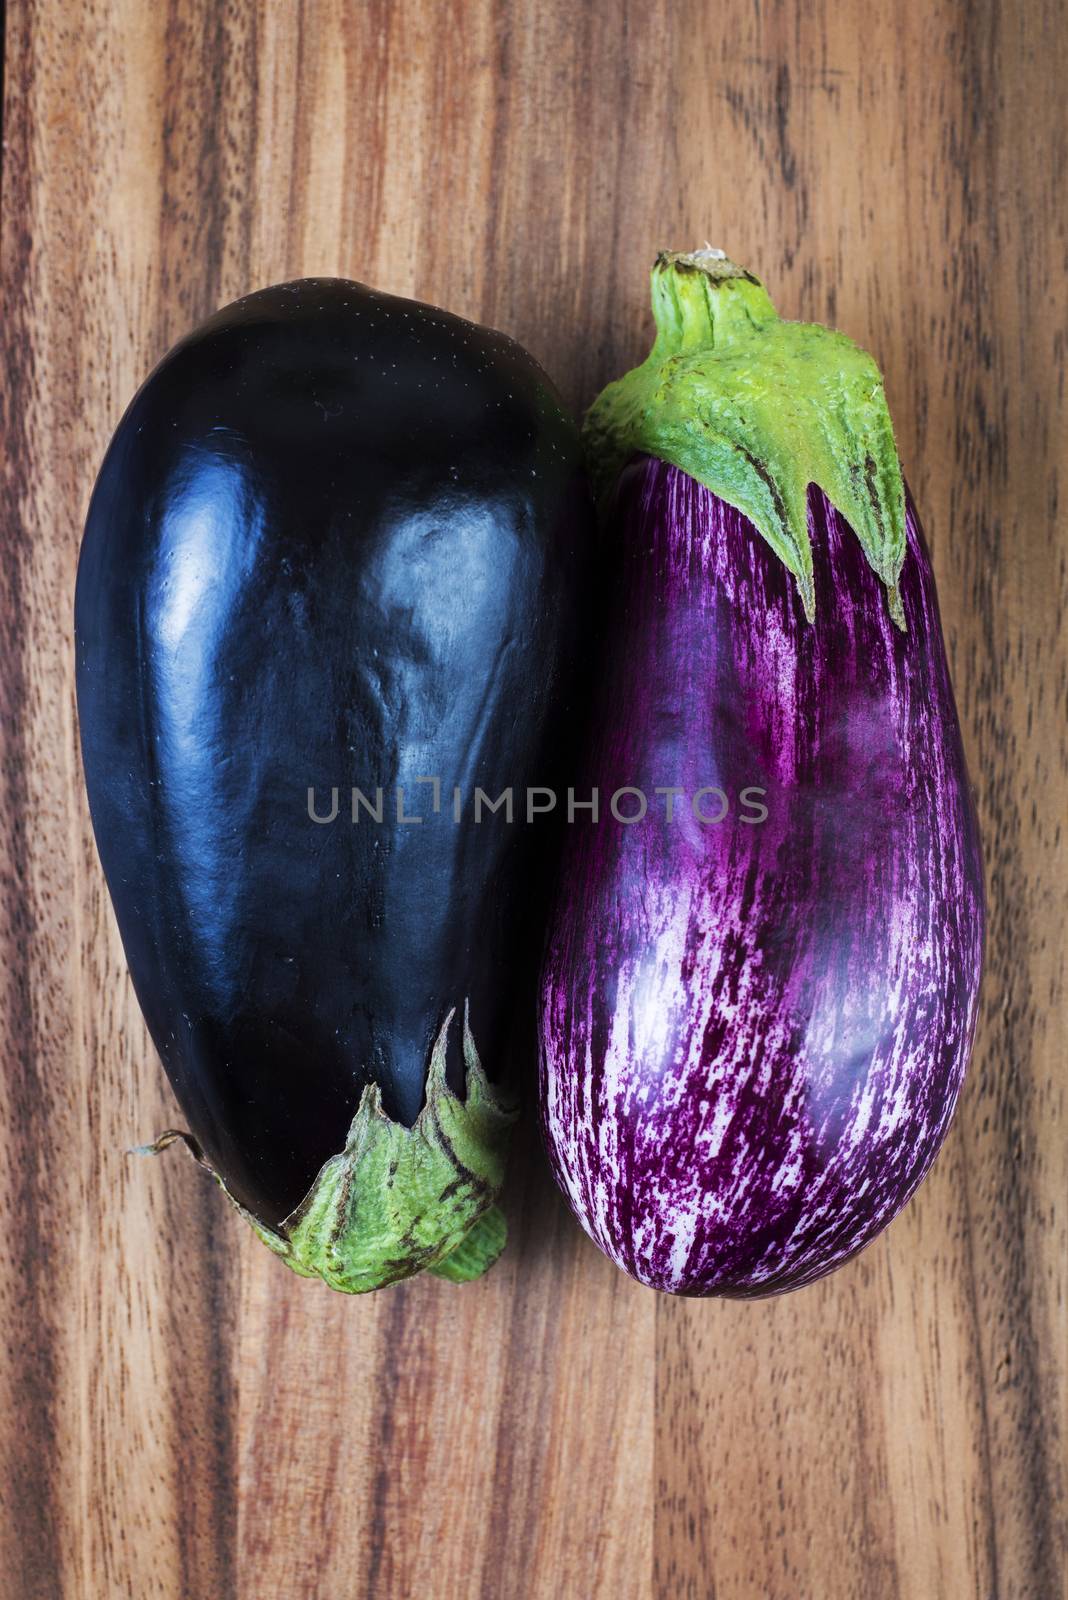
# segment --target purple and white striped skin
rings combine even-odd
[[[560,899],[551,928],[541,996],[541,1122],[554,1172],[581,1225],[616,1263],[643,1283],[674,1294],[749,1297],[795,1288],[826,1274],[865,1246],[902,1208],[928,1170],[946,1134],[962,1082],[976,1017],[984,928],[983,868],[928,552],[910,498],[900,590],[907,632],[891,621],[886,592],[849,527],[815,488],[808,491],[817,616],[807,621],[792,576],[746,518],[677,468],[643,456],[622,473],[605,528],[606,548],[620,552],[620,573],[584,771],[575,780],[577,800],[599,788],[602,818],[568,826]],[[608,798],[623,786],[641,788],[650,803],[644,820],[623,826],[609,814]],[[696,821],[691,797],[713,785],[726,792],[731,808],[720,824]],[[746,788],[765,788],[766,821],[742,820],[760,814]],[[684,789],[666,822],[665,786]],[[714,818],[723,804],[712,794],[700,804]]]

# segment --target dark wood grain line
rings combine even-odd
[[[995,1596],[999,1593],[994,1453],[991,1435],[988,1389],[981,1361],[976,1363],[980,1417],[976,1448],[980,1456],[984,1495],[983,1514],[979,1532],[984,1544],[987,1564]],[[973,1218],[967,1155],[966,1151],[961,1160],[970,1281],[969,1286],[969,1307],[972,1337],[977,1350],[981,1348],[981,1316],[978,1272],[973,1241]]]
[[[989,924],[984,1014],[970,1108],[973,1128],[980,1113],[996,1139],[997,1165],[966,1163],[974,1322],[985,1356],[979,1367],[989,1499],[987,1539],[995,1591],[1008,1597],[1054,1595],[1065,1580],[1063,1458],[1049,1375],[1041,1375],[1041,1341],[1034,1322],[1045,1297],[1036,1276],[1031,1186],[1041,1137],[1036,1076],[1027,1068],[1041,1059],[1039,1013],[1048,1000],[1033,993],[1033,895],[1023,864],[1044,853],[1039,830],[1024,804],[1024,752],[1005,729],[1015,729],[1013,692],[1035,693],[1015,669],[1014,654],[1042,650],[1044,639],[1029,634],[1030,616],[1015,620],[1024,633],[1014,652],[1007,602],[1022,531],[1016,493],[1028,440],[1010,408],[1010,396],[1022,382],[1048,383],[1043,410],[1065,422],[1046,348],[1036,345],[1021,369],[1005,334],[1018,324],[1005,322],[1000,254],[1034,227],[1039,194],[1019,185],[1003,196],[998,180],[1002,161],[1026,174],[1031,130],[1020,119],[1015,94],[1006,106],[1002,65],[1020,34],[1046,38],[1026,62],[1027,101],[1057,109],[1063,136],[1064,103],[1051,68],[1061,51],[1052,12],[987,0],[961,14],[961,116],[947,125],[947,155],[960,185],[960,228],[951,250],[957,268],[953,312],[956,482],[961,488],[951,499],[950,548],[957,550],[974,597],[981,664],[981,692],[964,694],[980,755],[978,793],[987,845]],[[1037,301],[1055,287],[1045,275],[1051,266],[1036,253],[1013,281],[1023,330],[1043,325]],[[1062,334],[1067,310],[1063,280],[1055,297]]]
[[[22,1291],[5,1306],[7,1418],[0,1475],[0,1501],[10,1520],[3,1542],[5,1570],[18,1576],[20,1597],[58,1594],[62,1558],[55,1539],[59,1521],[52,1461],[57,1444],[57,1360],[55,1346],[53,1287],[56,1265],[54,1243],[47,1233],[50,1173],[39,1157],[52,1138],[49,1096],[37,1068],[37,1022],[33,1002],[32,966],[37,946],[27,833],[33,822],[26,783],[25,723],[29,693],[24,643],[19,524],[22,505],[17,462],[27,462],[26,438],[13,414],[27,398],[27,374],[10,348],[24,323],[5,301],[4,417],[4,446],[12,464],[5,473],[2,512],[5,556],[0,584],[0,606],[5,620],[0,629],[0,723],[3,727],[0,792],[10,822],[0,878],[0,937],[5,952],[2,967],[2,1025],[6,1116],[18,1127],[18,1145],[8,1145],[12,1171],[3,1206],[8,1270]]]
[[[252,216],[228,180],[229,170],[239,168],[254,150],[254,130],[243,95],[235,104],[226,95],[234,13],[220,7],[192,7],[184,0],[168,0],[164,37],[165,90],[162,107],[162,184],[159,241],[159,346],[164,349],[223,303],[227,237],[235,221],[239,241]],[[182,1220],[183,1250],[192,1250],[195,1264],[184,1295],[177,1295],[168,1307],[171,1347],[183,1357],[174,1369],[175,1443],[179,1461],[197,1464],[194,1472],[180,1474],[176,1503],[183,1593],[212,1593],[229,1600],[237,1594],[237,1455],[232,1401],[236,1312],[232,1224],[214,1184],[186,1171],[184,1187],[195,1203]],[[160,1072],[154,1050],[144,1064],[144,1071]],[[241,17],[255,8],[242,6]]]
[[[35,7],[29,5],[5,20],[4,197],[10,222],[4,227],[3,283],[0,295],[2,483],[0,522],[4,554],[0,569],[0,796],[7,828],[0,860],[0,1035],[4,1067],[9,1178],[3,1187],[5,1394],[5,1424],[0,1442],[0,1564],[22,1600],[52,1600],[60,1591],[63,1561],[58,1539],[60,1516],[53,1465],[58,1439],[58,1357],[56,1348],[55,1241],[48,1235],[50,1168],[40,1155],[51,1143],[50,1096],[37,1062],[38,1021],[34,1007],[33,963],[40,957],[30,866],[29,714],[34,668],[25,591],[34,457],[30,418],[37,385],[32,294],[34,243],[29,229],[36,170],[31,114]]]
[[[701,1436],[705,1421],[692,1367],[693,1350],[683,1320],[665,1306],[657,1304],[657,1344],[656,1387],[657,1442],[655,1491],[657,1536],[654,1542],[652,1593],[662,1600],[719,1600],[712,1543],[713,1533],[701,1498],[691,1498],[684,1487],[688,1478],[700,1483],[704,1453]],[[664,1443],[670,1439],[670,1452],[665,1452]]]
[[[478,1600],[502,1600],[521,1589],[523,1574],[535,1571],[540,1504],[527,1492],[529,1484],[545,1480],[550,1441],[543,1426],[520,1431],[516,1419],[534,1420],[545,1412],[545,1372],[539,1360],[549,1313],[536,1290],[545,1279],[533,1271],[518,1280],[510,1304],[506,1346],[502,1353],[508,1398],[498,1415],[495,1429],[490,1548],[498,1555],[482,1572]],[[556,1196],[537,1183],[538,1135],[528,1119],[516,1132],[510,1166],[508,1195],[510,1243],[534,1268],[536,1256],[561,1213]]]
[[[186,326],[167,330],[168,340],[181,336],[219,304],[227,210],[221,138],[225,114],[225,8],[208,7],[198,11],[183,0],[168,0],[164,40],[165,92],[162,113],[162,197],[160,244],[160,304],[186,318]]]
[[[253,279],[253,244],[257,202],[253,178],[256,168],[261,89],[260,73],[261,13],[257,5],[245,5],[226,11],[228,24],[224,37],[224,105],[240,107],[240,115],[225,117],[220,186],[225,198],[230,264],[238,285],[235,295],[262,286]]]
[[[491,128],[491,151],[503,151],[507,148],[512,110],[513,88],[513,23],[508,0],[498,0],[491,10],[493,35],[493,78],[494,86]],[[492,323],[499,319],[499,274],[510,255],[508,238],[502,238],[502,193],[506,175],[503,161],[492,160],[489,167],[486,195],[483,254],[485,263],[483,276],[485,315]]]
[[[307,112],[312,96],[298,93],[294,110],[292,147],[290,153],[285,213],[286,261],[297,261],[300,257],[302,248],[297,228],[302,215],[298,200],[307,187],[310,137]],[[293,9],[295,35],[294,44],[296,84],[301,86],[307,83],[309,42],[305,0],[296,0]]]
[[[356,241],[359,251],[355,258],[338,263],[338,273],[363,281],[369,261],[382,238],[384,223],[384,187],[387,172],[379,157],[384,144],[387,112],[390,64],[395,51],[391,24],[394,8],[390,0],[367,0],[363,27],[356,27],[351,20],[344,30],[346,101],[343,109],[345,121],[345,148],[352,151],[356,167],[351,185],[346,185],[342,200],[349,235]],[[368,50],[368,38],[374,40],[374,48]]]
[[[398,1365],[407,1358],[405,1332],[408,1309],[406,1292],[402,1290],[387,1306],[373,1386],[377,1399],[376,1427],[372,1439],[370,1488],[368,1495],[368,1550],[365,1570],[360,1579],[366,1600],[379,1600],[380,1595],[396,1593],[390,1541],[394,1534],[390,1516],[392,1463],[394,1452],[394,1420],[400,1376]]]
[[[188,1172],[185,1186],[195,1188],[195,1204],[188,1219],[195,1225],[203,1268],[193,1293],[174,1298],[169,1308],[171,1348],[188,1356],[188,1367],[175,1370],[175,1441],[180,1461],[195,1464],[195,1473],[183,1475],[177,1498],[178,1532],[182,1594],[208,1594],[221,1600],[235,1600],[238,1594],[237,1541],[237,1493],[234,1335],[235,1331],[233,1221],[222,1209],[216,1185]]]
[[[7,57],[7,45],[8,21],[6,0],[0,0],[0,214],[2,214],[4,192],[3,183],[3,175],[6,156],[6,142],[3,136],[6,101],[4,92],[5,78],[5,65]],[[0,267],[2,267],[2,229],[0,229]]]

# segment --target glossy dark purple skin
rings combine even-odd
[[[624,472],[605,537],[621,563],[580,798],[599,787],[604,817],[569,828],[560,898],[550,934],[541,998],[541,1119],[553,1170],[581,1224],[608,1255],[641,1282],[671,1293],[746,1297],[790,1289],[817,1279],[864,1247],[908,1201],[942,1145],[961,1086],[975,1022],[985,924],[981,856],[928,553],[910,500],[901,592],[908,632],[892,624],[885,593],[848,527],[815,489],[809,493],[817,604],[815,624],[806,621],[790,574],[746,519],[676,468],[643,458]],[[624,827],[607,815],[607,798],[629,784],[649,798],[646,820]],[[723,789],[730,809],[719,824],[696,821],[689,801],[698,788]],[[670,826],[657,785],[685,789]],[[723,801],[709,794],[700,807],[715,818]]]
[[[173,349],[146,381],[117,427],[92,496],[80,559],[75,610],[78,704],[85,774],[96,837],[138,999],[189,1126],[232,1194],[264,1223],[277,1226],[305,1196],[323,1164],[342,1149],[365,1084],[378,1083],[387,1113],[410,1125],[421,1109],[431,1048],[451,1012],[446,1071],[454,1090],[464,1086],[461,1020],[466,1012],[489,1078],[507,1075],[507,1039],[521,988],[529,1016],[536,976],[528,925],[539,871],[535,829],[471,815],[472,793],[545,782],[566,719],[592,525],[577,431],[543,370],[511,339],[434,308],[338,279],[308,279],[264,289],[222,309]],[[350,821],[351,786],[383,796],[383,821]],[[327,826],[308,818],[308,787],[322,816],[338,788],[339,816]],[[441,780],[442,808],[434,814],[426,775]],[[452,821],[453,785],[463,788],[462,823]],[[398,821],[395,786],[405,788],[404,813],[423,822]]]

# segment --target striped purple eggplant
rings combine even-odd
[[[908,1201],[942,1145],[960,1089],[976,1019],[984,920],[981,856],[928,552],[903,487],[877,369],[840,335],[778,322],[757,280],[705,252],[660,260],[653,276],[658,335],[651,362],[605,392],[586,430],[603,499],[605,556],[616,568],[590,736],[574,799],[599,798],[598,817],[575,806],[541,988],[541,1118],[553,1170],[580,1223],[607,1254],[641,1282],[674,1294],[758,1296],[818,1279],[866,1245]],[[804,430],[815,416],[821,438],[809,447]]]

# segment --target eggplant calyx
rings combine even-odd
[[[411,1128],[395,1121],[385,1112],[377,1084],[365,1086],[343,1150],[325,1163],[307,1196],[276,1230],[265,1226],[234,1199],[191,1135],[170,1129],[141,1153],[159,1152],[179,1138],[214,1177],[263,1243],[301,1276],[322,1278],[329,1286],[344,1293],[365,1293],[428,1270],[454,1281],[470,1281],[489,1268],[503,1249],[507,1229],[496,1202],[503,1181],[507,1141],[517,1113],[487,1081],[475,1046],[465,1004],[463,1042],[466,1077],[466,1097],[456,1096],[445,1081],[446,1040],[456,1011],[449,1011],[431,1052],[424,1105]]]
[[[889,610],[898,627],[905,627],[898,587],[905,551],[904,485],[881,374],[873,358],[835,329],[781,320],[761,282],[718,251],[708,248],[689,253],[661,253],[651,273],[656,339],[646,361],[604,389],[585,416],[584,435],[593,486],[603,508],[625,463],[636,455],[652,456],[680,468],[748,517],[793,575],[808,619],[815,615],[812,551],[808,528],[807,490],[814,483],[851,526],[871,566],[887,588]]]

